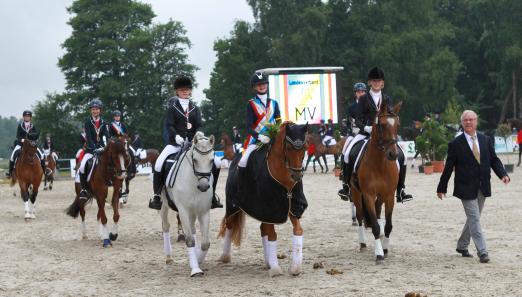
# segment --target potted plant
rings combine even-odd
[[[435,148],[434,155],[434,161],[432,161],[433,167],[434,172],[440,173],[443,172],[444,168],[444,161],[443,161],[447,153],[448,147],[448,143],[444,143],[439,145]]]
[[[433,173],[434,171],[434,166],[433,166],[431,161],[427,161],[424,165],[424,174],[429,175]]]
[[[433,120],[427,120],[423,122],[423,136],[426,140],[426,157],[434,168],[434,172],[442,172],[444,167],[444,159],[446,155],[447,151],[447,143],[451,140],[451,136],[447,130],[442,124],[437,121]]]
[[[497,128],[496,133],[497,131],[497,136],[498,135],[504,139],[506,146],[506,152],[507,150],[507,140],[508,138],[511,134],[511,130],[509,125],[507,124],[500,124]],[[508,151],[507,153],[507,164],[503,164],[505,168],[508,173],[512,173],[514,170],[514,164],[510,163],[509,155],[510,155]]]
[[[422,135],[420,135],[416,137],[415,141],[415,145],[416,151],[420,153],[421,159],[421,165],[417,167],[419,168],[419,173],[424,173],[425,160],[426,161],[430,160],[429,159],[428,154],[429,156],[429,144],[427,138]]]

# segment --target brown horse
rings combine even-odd
[[[399,119],[397,115],[400,110],[402,101],[393,108],[393,112],[389,113],[384,103],[377,117],[377,122],[373,124],[372,133],[365,152],[361,155],[360,166],[351,179],[352,198],[356,208],[356,214],[359,227],[358,231],[360,247],[363,251],[366,247],[366,239],[362,222],[364,218],[365,227],[371,227],[375,240],[375,253],[377,264],[381,263],[388,252],[389,244],[389,237],[392,230],[392,215],[395,201],[394,195],[398,181],[399,170],[396,161],[398,156],[397,141],[397,133],[399,125]],[[380,217],[383,203],[385,207],[385,226]]]
[[[56,162],[54,158],[51,153],[45,156],[46,167],[46,170],[44,176],[44,190],[47,190],[47,184],[49,181],[49,190],[52,190],[54,180],[54,176],[56,171]]]
[[[326,168],[325,172],[326,174],[329,170],[326,160],[326,155],[334,155],[334,163],[337,164],[338,158],[342,154],[342,150],[346,140],[346,137],[342,137],[335,145],[326,146],[322,143],[322,139],[320,135],[316,133],[311,133],[313,134],[309,134],[309,142],[315,144],[315,151],[314,155],[317,159],[322,158],[325,164]]]
[[[286,121],[280,127],[279,132],[270,146],[253,152],[250,156],[246,168],[241,168],[246,174],[238,178],[238,169],[237,165],[241,156],[236,156],[229,170],[226,189],[227,198],[226,209],[226,214],[222,221],[219,237],[224,237],[224,246],[220,261],[227,263],[231,261],[231,242],[238,246],[241,242],[241,236],[244,225],[245,212],[263,223],[260,226],[261,234],[265,255],[265,263],[269,271],[270,277],[282,274],[277,258],[277,235],[273,224],[282,224],[289,218],[293,226],[293,252],[290,273],[294,275],[300,274],[302,262],[302,240],[303,230],[300,224],[300,218],[307,205],[302,188],[302,164],[307,146],[306,137],[308,125],[295,125]]]
[[[142,165],[147,165],[149,164],[154,168],[155,163],[159,155],[159,151],[155,149],[145,149],[146,157],[142,159],[132,156],[131,157],[131,161],[127,175],[125,179],[125,191],[123,191],[123,186],[121,187],[119,195],[120,196],[119,200],[121,207],[128,202],[128,197],[130,190],[129,185],[130,181],[134,178],[137,172],[137,166]]]
[[[40,161],[37,156],[37,146],[35,140],[24,139],[21,146],[20,156],[17,158],[14,172],[11,178],[11,186],[18,182],[20,188],[21,196],[24,202],[25,213],[24,218],[27,222],[31,219],[35,219],[35,203],[43,173]]]
[[[233,161],[234,157],[235,157],[236,153],[234,149],[234,144],[229,135],[224,132],[223,132],[221,136],[220,142],[221,146],[223,146],[224,155],[223,159],[230,161]]]
[[[100,225],[103,247],[112,246],[111,241],[115,241],[118,236],[119,208],[119,191],[123,181],[126,176],[126,169],[130,162],[130,157],[128,153],[126,136],[121,136],[118,138],[111,138],[108,142],[103,153],[98,157],[97,164],[88,183],[89,187],[89,199],[79,199],[80,186],[79,183],[75,183],[76,197],[72,204],[66,209],[66,213],[76,219],[80,213],[82,220],[81,225],[82,239],[87,238],[85,222],[85,206],[91,199],[95,198],[98,205],[98,209],[97,218]],[[105,204],[108,192],[108,186],[111,182],[113,187],[113,194],[111,202],[114,214],[113,215],[114,226],[111,233],[108,232],[107,225],[107,217],[105,211]]]

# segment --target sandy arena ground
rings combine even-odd
[[[504,186],[495,176],[492,182],[493,197],[486,202],[482,223],[487,239],[491,260],[490,264],[480,264],[476,256],[472,259],[460,257],[455,251],[455,245],[465,217],[460,201],[452,196],[440,202],[434,194],[440,174],[428,176],[418,173],[416,168],[408,172],[408,191],[414,195],[415,200],[395,207],[390,256],[378,267],[374,261],[372,241],[367,252],[358,252],[356,228],[351,226],[349,203],[340,200],[336,194],[339,184],[332,174],[306,173],[304,180],[309,207],[302,220],[304,231],[304,272],[298,278],[287,275],[270,279],[262,264],[263,260],[258,221],[247,219],[247,231],[241,249],[233,248],[232,264],[221,264],[216,261],[221,253],[221,240],[215,239],[224,210],[212,210],[211,215],[211,247],[203,268],[207,274],[201,278],[191,278],[184,243],[173,243],[174,265],[166,265],[164,260],[160,218],[156,211],[148,210],[147,205],[151,190],[151,181],[142,175],[132,182],[129,203],[121,212],[119,237],[112,248],[102,248],[97,229],[95,203],[87,211],[88,240],[80,240],[79,221],[65,215],[64,210],[73,200],[73,182],[68,180],[56,182],[53,191],[41,191],[38,197],[37,220],[27,223],[23,220],[23,204],[19,196],[13,197],[8,185],[0,185],[0,296],[403,296],[408,292],[420,292],[429,296],[522,296],[522,236],[520,224],[522,183],[522,169],[516,168],[510,185]],[[291,223],[279,226],[279,252],[289,257],[280,260],[281,267],[287,272],[291,253]],[[219,182],[218,193],[224,198],[225,169]],[[331,276],[325,272],[333,268],[344,273]],[[323,262],[324,268],[314,269],[312,264]],[[176,230],[172,230],[174,242]],[[475,254],[474,246],[469,250]]]

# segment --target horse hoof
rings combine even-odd
[[[230,263],[231,261],[231,255],[227,255],[223,254],[219,257],[219,261],[223,263]]]
[[[204,275],[204,273],[201,269],[197,268],[193,269],[192,269],[191,273],[191,277],[200,277]]]
[[[301,265],[292,265],[289,270],[289,274],[291,274],[293,276],[297,276],[301,274]]]
[[[283,275],[283,273],[280,267],[278,265],[277,267],[271,268],[268,272],[270,277],[274,277],[278,276]]]
[[[109,240],[112,241],[116,241],[118,237],[118,234],[109,233]]]
[[[178,234],[177,241],[178,242],[184,242],[185,240],[185,235],[183,234]]]
[[[356,221],[352,221],[352,226],[358,226],[358,223]]]
[[[171,256],[167,256],[166,259],[166,264],[169,265],[173,264],[174,262]]]
[[[361,253],[362,251],[366,251],[367,247],[366,243],[360,243],[360,249]]]
[[[388,249],[383,249],[384,255],[384,257],[387,257],[388,253]]]
[[[111,243],[110,239],[104,239],[103,242],[103,247],[105,247],[103,248],[112,247],[112,243]]]
[[[49,186],[49,190],[52,190],[52,186]]]
[[[376,263],[377,265],[382,264],[383,264],[384,260],[384,256],[380,255],[377,255],[376,258]]]
[[[46,187],[44,187],[43,190],[45,191],[49,188]]]

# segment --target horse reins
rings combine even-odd
[[[295,150],[302,150],[305,144],[305,141],[299,139],[293,140],[288,136],[285,135],[285,142],[291,144],[292,146]],[[284,157],[285,167],[291,171],[299,173],[303,172],[304,170],[302,166],[300,168],[296,168],[288,166],[287,156],[286,151],[286,145],[283,145],[283,153]]]

